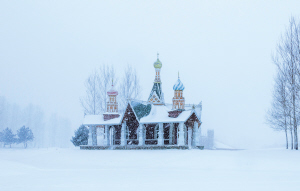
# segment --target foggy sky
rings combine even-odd
[[[93,70],[103,64],[114,65],[119,77],[127,64],[134,65],[141,80],[142,92],[142,99],[146,100],[151,90],[155,74],[153,66],[158,51],[162,62],[161,79],[166,102],[171,103],[173,95],[172,85],[176,82],[179,70],[181,80],[185,86],[184,95],[187,104],[203,102],[202,127],[206,129],[215,129],[216,139],[229,145],[240,148],[261,147],[284,144],[284,134],[273,132],[265,123],[265,112],[270,106],[275,68],[271,61],[271,54],[274,50],[280,36],[284,31],[291,15],[299,17],[300,1],[133,1],[71,1],[0,1],[0,96],[5,96],[7,100],[22,105],[32,103],[41,106],[48,114],[55,113],[70,119],[74,129],[78,128],[83,118],[83,110],[78,99],[85,94],[84,81]]]

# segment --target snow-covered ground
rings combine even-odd
[[[249,190],[253,191],[264,190],[300,190],[300,152],[281,149],[257,150],[152,150],[140,150],[136,151],[128,150],[111,150],[101,151],[97,150],[61,149],[1,149],[0,151],[0,190],[3,191],[47,191],[60,190],[64,191],[121,190],[139,191],[173,190],[179,190],[183,191],[188,190],[237,190],[242,191]]]

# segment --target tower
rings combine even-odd
[[[151,91],[148,100],[148,102],[153,103],[155,105],[163,105],[164,103],[164,97],[162,91],[162,85],[160,75],[162,64],[160,60],[159,59],[159,54],[157,54],[157,59],[155,63],[154,61],[155,74],[155,78],[152,90]]]
[[[185,100],[183,96],[183,91],[185,87],[184,86],[179,77],[179,72],[178,74],[178,79],[174,85],[173,88],[174,92],[174,96],[172,100],[173,104],[172,109],[174,110],[179,109],[184,110],[185,108]]]
[[[110,90],[107,93],[109,99],[108,100],[107,104],[107,108],[106,112],[109,113],[118,113],[118,104],[116,98],[118,94],[118,91],[115,90],[113,85],[113,81],[112,83],[112,86]]]

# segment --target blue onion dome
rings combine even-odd
[[[178,79],[174,85],[173,88],[173,90],[178,91],[178,90],[183,91],[185,88],[183,84],[180,79],[179,77]]]
[[[162,66],[162,64],[160,60],[159,59],[158,57],[156,62],[154,62],[154,67],[160,69]]]

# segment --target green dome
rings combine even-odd
[[[159,70],[162,66],[162,65],[161,61],[157,58],[157,60],[158,61],[154,62],[154,66],[155,68],[159,68]]]

